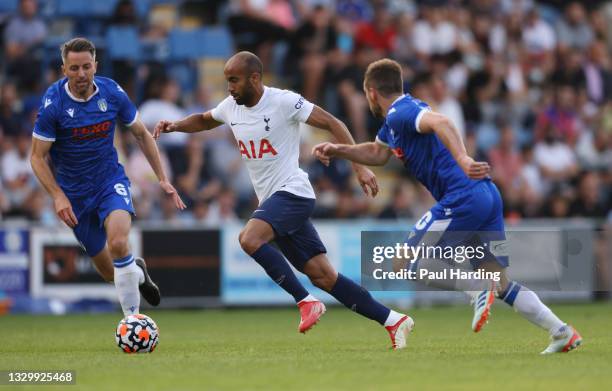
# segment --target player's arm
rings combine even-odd
[[[451,153],[454,158],[467,176],[473,179],[484,179],[490,172],[490,165],[486,162],[477,162],[467,154],[466,149],[459,132],[452,122],[445,116],[436,112],[427,111],[422,116],[418,124],[418,131],[421,133],[435,133],[442,142]]]
[[[182,120],[173,122],[164,120],[160,121],[154,128],[153,138],[157,140],[162,133],[178,132],[191,133],[213,129],[223,124],[223,123],[214,119],[210,110],[204,113],[198,113],[190,115]]]
[[[172,197],[176,207],[181,210],[186,208],[184,203],[176,190],[168,180],[163,168],[158,148],[153,138],[140,119],[137,119],[129,128],[136,139],[139,146],[159,180],[160,185],[166,194]]]
[[[354,145],[340,144],[335,144],[326,142],[316,145],[313,149],[313,153],[323,164],[328,165],[331,158],[334,157],[342,158],[365,165],[376,166],[381,166],[386,164],[392,154],[391,148],[379,142],[367,142]]]
[[[334,136],[338,143],[349,146],[355,146],[355,141],[344,123],[320,107],[315,105],[306,122],[308,125],[329,131]],[[352,159],[347,159],[353,161],[353,168],[360,184],[365,193],[368,194],[368,187],[373,198],[378,192],[378,185],[374,173],[370,170],[362,165],[362,163]],[[328,160],[327,165],[330,164]]]
[[[69,227],[73,228],[79,223],[72,209],[71,204],[65,194],[59,186],[52,172],[48,162],[48,156],[53,142],[43,140],[33,137],[32,140],[32,151],[30,160],[32,169],[39,181],[54,201],[54,207],[59,218],[66,223]]]

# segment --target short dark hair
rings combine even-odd
[[[383,96],[388,97],[394,94],[402,94],[403,90],[402,69],[399,63],[393,60],[385,58],[371,63],[368,67],[365,74],[364,83],[367,88],[371,87],[378,91]]]
[[[62,44],[60,48],[61,52],[62,61],[65,63],[67,56],[69,52],[89,52],[95,59],[96,51],[95,45],[92,42],[84,38],[78,37],[70,40]]]

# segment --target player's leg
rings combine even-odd
[[[146,280],[142,269],[138,267],[130,250],[128,238],[131,225],[131,216],[126,210],[113,210],[104,221],[104,225],[107,236],[108,250],[113,261],[114,269],[114,279],[121,306],[125,315],[138,314],[140,305],[140,297],[139,286]]]
[[[311,221],[307,220],[299,229],[289,235],[279,237],[275,240],[287,258],[297,269],[306,274],[314,285],[326,291],[348,308],[363,316],[376,321],[387,328],[391,336],[393,348],[400,349],[406,346],[406,339],[414,324],[413,320],[409,317],[391,310],[374,299],[368,291],[335,270],[326,256],[326,250]]]
[[[106,246],[98,254],[92,257],[93,264],[97,271],[102,277],[106,282],[113,283],[114,281],[114,271],[113,260]]]
[[[490,181],[487,186],[497,210],[492,221],[481,229],[491,234],[504,235],[499,237],[496,244],[502,244],[502,251],[493,255],[491,262],[486,262],[481,266],[485,271],[499,272],[502,277],[498,286],[498,297],[507,304],[514,308],[516,312],[534,324],[549,332],[551,339],[551,344],[541,353],[545,354],[559,352],[566,352],[575,348],[581,344],[582,339],[576,330],[559,319],[539,298],[536,293],[516,282],[508,280],[505,270],[508,265],[508,253],[503,251],[505,243],[501,198],[497,189]],[[495,246],[488,245],[490,249]]]
[[[131,229],[131,221],[134,210],[130,192],[129,181],[125,176],[111,183],[105,190],[100,193],[100,200],[97,207],[97,213],[107,237],[107,247],[114,266],[114,279],[120,302],[123,310],[126,314],[139,312],[140,294],[152,305],[156,306],[160,303],[161,297],[159,289],[148,274],[144,260],[133,256],[129,247],[129,233]]]
[[[265,221],[258,218],[251,218],[239,235],[239,241],[242,249],[254,259],[277,284],[293,297],[297,304],[309,296],[308,292],[298,280],[295,274],[281,253],[269,243],[274,238],[275,234],[271,225]]]
[[[410,248],[426,247],[443,248],[447,246],[456,247],[472,245],[473,235],[471,231],[478,227],[488,216],[490,207],[486,202],[476,200],[476,194],[470,191],[450,196],[435,205],[418,220],[405,241]],[[421,276],[420,269],[425,269],[431,273],[426,273],[419,281],[425,284],[439,289],[463,292],[472,302],[474,309],[472,327],[474,331],[479,331],[486,322],[490,314],[490,309],[495,297],[495,283],[490,280],[468,279],[442,279],[432,278],[428,276],[449,275],[449,270],[467,267],[459,258],[453,259],[438,259],[422,256],[408,265],[406,260],[394,262],[400,266],[394,268],[408,268],[418,276]]]

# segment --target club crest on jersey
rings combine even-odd
[[[266,118],[266,116],[264,116],[264,122],[266,123],[265,130],[266,131],[270,131],[270,125],[269,127],[270,118]]]
[[[108,108],[107,102],[104,98],[97,100],[97,104],[99,108],[102,112],[106,112]]]
[[[256,146],[255,141],[251,140],[248,141],[248,147],[242,140],[238,140],[238,144],[241,156],[245,157],[247,159],[261,159],[267,155],[267,154],[271,154],[273,156],[277,155],[277,152],[268,140],[264,138],[265,139],[260,140],[258,149]]]

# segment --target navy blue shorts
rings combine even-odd
[[[107,238],[104,223],[105,220],[112,211],[117,210],[124,210],[135,216],[135,211],[133,206],[130,188],[130,183],[126,176],[122,176],[104,186],[94,197],[74,198],[70,199],[73,210],[78,220],[78,224],[73,230],[75,236],[88,255],[92,257],[98,255],[105,247]]]
[[[496,186],[489,180],[482,180],[473,187],[461,192],[457,192],[447,195],[430,209],[415,225],[406,241],[409,246],[418,246],[423,243],[427,245],[446,246],[485,246],[484,257],[480,260],[471,259],[472,266],[476,268],[482,261],[495,261],[503,268],[507,267],[509,263],[503,217],[503,206],[501,196]]]
[[[273,194],[254,211],[251,217],[265,221],[272,226],[276,235],[274,240],[283,254],[297,270],[302,272],[307,261],[319,254],[326,253],[326,249],[310,219],[315,203],[314,199],[301,197],[285,191],[278,191]]]

